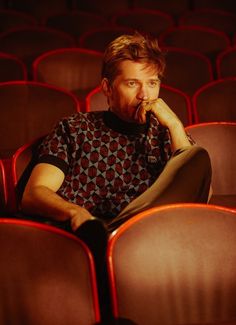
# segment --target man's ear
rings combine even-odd
[[[107,78],[103,78],[101,82],[101,88],[105,95],[105,96],[109,97],[107,96],[110,96],[111,92],[111,87],[109,82]]]

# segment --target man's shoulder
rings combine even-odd
[[[75,126],[79,127],[83,124],[85,123],[88,124],[93,124],[101,121],[102,123],[103,119],[103,116],[105,111],[95,111],[91,112],[78,112],[72,115],[65,117],[62,119],[62,123],[66,123],[70,125],[75,127]]]

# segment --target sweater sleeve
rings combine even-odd
[[[62,170],[65,175],[68,171],[69,163],[69,152],[70,144],[69,129],[66,118],[62,120],[58,122],[58,123],[49,135],[45,138],[41,144],[38,149],[38,158],[37,163],[46,163],[51,164],[57,167]]]

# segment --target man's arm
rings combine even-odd
[[[158,99],[149,103],[143,104],[140,111],[141,118],[145,121],[147,111],[151,111],[162,125],[168,128],[171,136],[172,144],[172,150],[175,151],[182,148],[187,146],[191,146],[191,144],[185,130],[184,126],[180,120],[177,116],[161,98]],[[208,203],[213,193],[212,186],[211,184],[208,199]]]
[[[187,146],[191,146],[191,144],[186,133],[183,125],[179,118],[177,116],[164,101],[160,98],[157,99],[157,100],[150,105],[149,105],[148,109],[152,111],[152,112],[156,117],[160,123],[161,124],[169,129],[170,134],[172,142],[172,150],[174,151],[183,147]]]
[[[40,163],[34,168],[24,191],[21,206],[23,212],[29,214],[35,215],[36,214],[41,216],[50,218],[54,220],[61,221],[71,220],[72,231],[74,231],[85,221],[92,218],[92,215],[84,208],[72,203],[68,202],[62,198],[56,193],[62,184],[65,176],[61,170],[55,166],[45,163]]]

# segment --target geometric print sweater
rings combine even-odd
[[[160,174],[172,154],[171,149],[171,141],[168,129],[160,125],[154,115],[149,115],[146,124],[139,125],[125,122],[109,111],[97,111],[99,112],[78,113],[60,120],[54,129],[43,141],[39,148],[38,163],[42,162],[52,164],[61,169],[65,175],[64,181],[57,193],[66,200],[84,207],[93,215],[108,221],[117,216],[124,207],[150,187]]]

